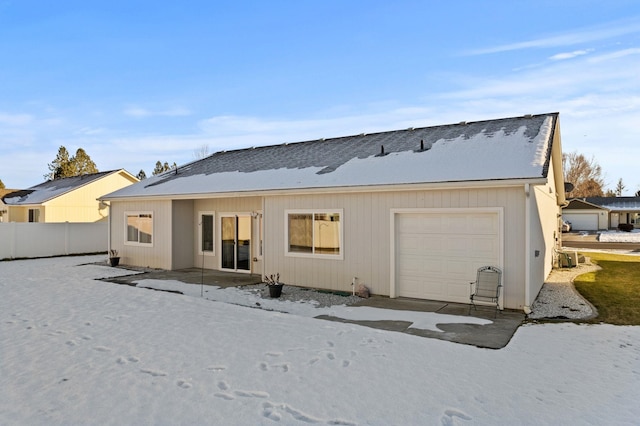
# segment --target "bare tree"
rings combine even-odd
[[[566,182],[571,182],[574,186],[573,190],[566,195],[573,197],[582,197],[603,196],[603,191],[604,181],[602,177],[602,172],[601,168],[597,163],[594,158],[587,160],[583,155],[576,152],[563,154],[563,168]]]
[[[623,183],[622,178],[620,178],[617,184],[615,191],[616,196],[621,197],[624,189],[626,188],[624,184]]]
[[[194,157],[196,160],[203,159],[209,156],[209,147],[207,144],[203,144],[198,148],[194,150]]]

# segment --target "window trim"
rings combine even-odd
[[[344,260],[344,209],[286,209],[284,212],[284,229],[285,233],[284,244],[284,253],[286,257],[295,257],[321,259],[340,260]],[[327,254],[315,253],[315,247],[312,247],[312,253],[293,252],[289,251],[289,214],[312,214],[312,230],[314,230],[313,222],[315,221],[315,214],[335,214],[339,215],[339,230],[338,234],[339,242],[339,254]],[[312,234],[311,242],[314,242],[314,235]]]
[[[197,245],[198,243],[198,254],[208,256],[215,256],[216,252],[216,218],[215,211],[198,211],[198,221],[199,225],[198,238]],[[213,245],[211,251],[206,251],[202,250],[203,226],[203,221],[202,219],[204,215],[212,216],[212,239]]]
[[[155,236],[154,238],[155,232],[154,211],[124,211],[124,245],[133,246],[150,247],[154,247]],[[135,216],[139,217],[142,215],[150,215],[151,221],[151,243],[140,242],[139,232],[138,235],[138,241],[128,241],[128,218],[131,216]]]

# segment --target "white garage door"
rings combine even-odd
[[[571,222],[572,226],[572,230],[577,230],[594,231],[598,230],[598,217],[597,213],[585,213],[581,214],[575,213],[570,214],[563,214],[563,220]]]
[[[467,213],[400,213],[396,215],[395,231],[396,235],[396,259],[395,263],[396,283],[397,296],[455,302],[468,303],[470,291],[469,281],[474,281],[478,267],[487,265],[500,266],[500,220],[497,212],[471,212]]]

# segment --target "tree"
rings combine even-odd
[[[622,195],[623,190],[626,188],[624,184],[623,183],[622,178],[620,178],[617,184],[615,191],[615,195],[619,197],[623,196]]]
[[[60,146],[57,156],[48,166],[50,173],[44,175],[45,179],[52,180],[88,174],[98,173],[98,170],[95,164],[87,153],[81,148],[77,149],[75,156],[69,158],[69,153],[64,146]]]
[[[640,190],[638,190],[635,194],[636,197],[640,197]]]
[[[146,174],[142,168],[136,176],[139,180],[143,180],[146,179]]]
[[[177,168],[177,166],[175,162],[174,162],[172,166],[169,166],[168,162],[164,162],[164,164],[159,161],[157,161],[154,169],[152,173],[154,176],[157,175],[161,174],[172,169],[173,167],[173,169]]]
[[[1,179],[0,180],[0,189],[4,189],[6,188],[4,183],[3,183]]]
[[[203,159],[209,156],[209,146],[206,144],[202,144],[199,148],[194,150],[194,157],[196,160]]]
[[[99,172],[95,164],[91,159],[87,153],[82,148],[78,148],[74,156],[71,160],[75,169],[74,172],[74,176],[84,175],[89,174],[93,174]]]
[[[603,189],[604,183],[601,168],[596,162],[594,158],[587,160],[583,155],[576,152],[563,154],[563,166],[565,181],[573,184],[575,188],[567,194],[572,198],[577,197],[582,197],[603,196]]]

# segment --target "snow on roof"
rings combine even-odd
[[[603,207],[615,212],[616,211],[629,211],[636,210],[640,211],[640,197],[587,197],[586,201]]]
[[[104,199],[153,196],[299,189],[355,186],[542,178],[547,175],[557,113],[393,131],[221,152],[106,195]]]
[[[3,200],[8,205],[36,205],[41,204],[54,198],[71,191],[119,170],[114,170],[97,173],[58,179],[48,181],[31,187],[27,189],[14,192],[5,196]]]

